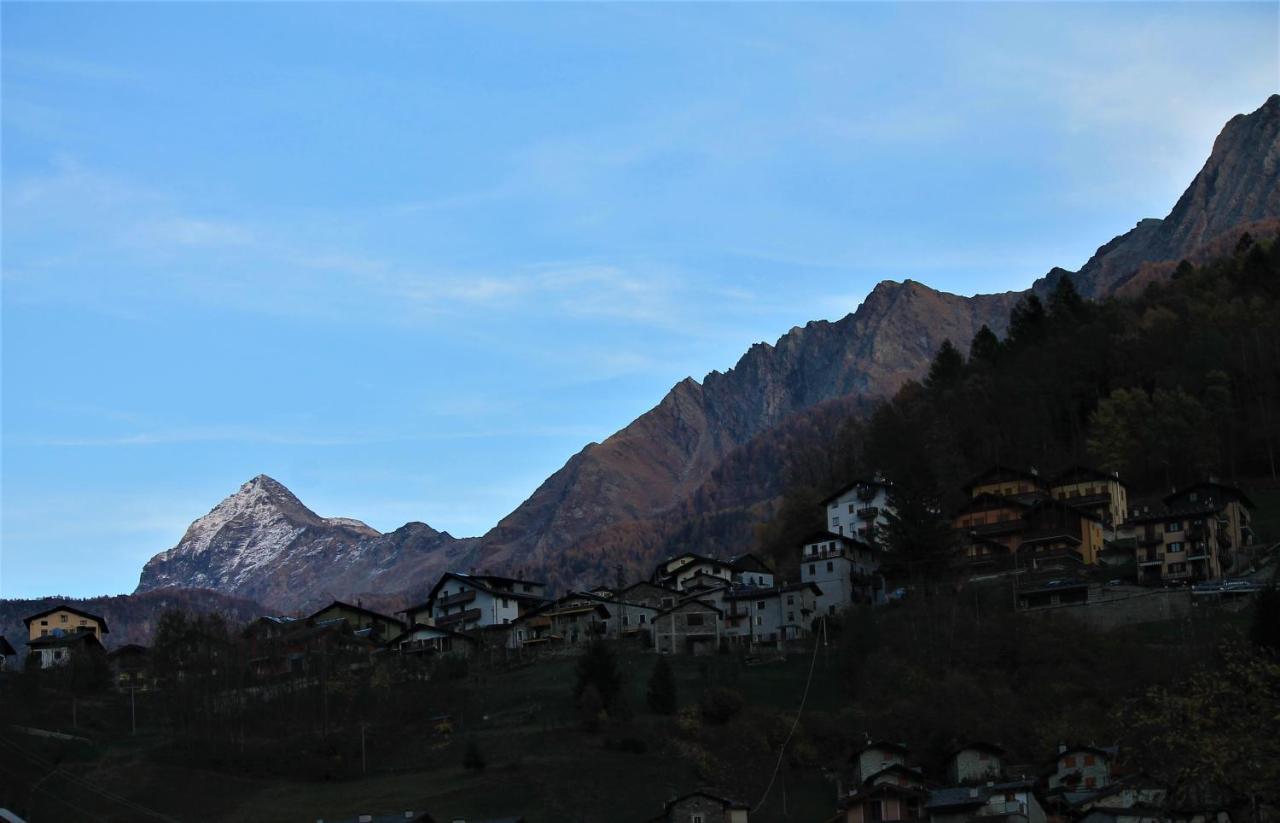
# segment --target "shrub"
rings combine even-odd
[[[740,713],[745,705],[745,700],[742,694],[735,690],[723,687],[714,687],[705,692],[700,703],[701,716],[705,721],[714,725],[721,725],[727,723]]]

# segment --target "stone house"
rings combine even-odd
[[[715,793],[705,790],[697,790],[672,799],[665,803],[662,814],[650,819],[649,823],[749,823],[749,808],[747,804],[727,799]]]
[[[853,755],[854,773],[854,783],[861,784],[873,775],[892,765],[905,765],[909,751],[904,745],[887,741],[870,742],[859,751]]]
[[[736,641],[750,643],[775,643],[802,638],[809,634],[811,625],[816,615],[816,602],[823,592],[816,583],[801,583],[764,589],[747,588],[728,590],[723,593],[725,634]]]
[[[958,749],[948,757],[948,779],[954,784],[963,784],[998,779],[1003,775],[1003,762],[1004,750],[997,745],[983,742],[972,742]]]
[[[654,633],[655,649],[662,654],[707,654],[715,652],[720,646],[723,611],[712,604],[695,599],[685,601],[672,608],[658,613],[655,619]]]
[[[892,823],[896,821],[916,820],[924,818],[924,807],[928,794],[922,790],[888,783],[865,786],[841,799],[839,803],[839,815],[832,819],[847,823]]]

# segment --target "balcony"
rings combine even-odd
[[[880,511],[878,507],[872,506],[868,506],[857,509],[857,516],[862,519],[873,519],[877,517]]]
[[[435,604],[437,608],[446,609],[455,606],[473,602],[476,598],[476,590],[468,590],[463,592],[438,599]]]
[[[460,623],[468,623],[480,620],[482,613],[482,609],[476,608],[443,617],[437,617],[435,620],[435,626],[443,628],[448,627]]]

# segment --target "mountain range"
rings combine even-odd
[[[785,479],[770,459],[799,428],[820,432],[922,374],[944,339],[964,350],[983,324],[1002,335],[1011,309],[1027,291],[962,297],[909,281],[879,283],[855,312],[835,322],[815,321],[791,330],[774,344],[754,344],[730,370],[678,382],[657,405],[602,442],[588,444],[541,484],[528,499],[480,538],[458,538],[415,522],[383,535],[358,520],[319,517],[277,481],[262,475],[251,480],[192,525],[176,546],[153,557],[143,568],[138,593],[176,586],[205,588],[252,599],[278,611],[304,609],[331,598],[360,596],[395,601],[419,595],[444,571],[473,569],[535,576],[561,588],[612,580],[617,571],[632,579],[672,550],[704,547],[680,544],[696,523],[720,516],[737,520],[723,533],[735,536],[737,550],[750,550],[751,523],[766,516]],[[1169,274],[1177,262],[1234,242],[1240,231],[1273,232],[1280,226],[1280,95],[1273,95],[1254,113],[1233,117],[1222,129],[1204,166],[1165,219],[1147,219],[1100,247],[1078,272],[1054,268],[1028,290],[1044,294],[1062,277],[1070,277],[1083,295],[1095,299],[1128,293]]]

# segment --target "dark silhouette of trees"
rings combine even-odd
[[[653,712],[663,715],[671,715],[675,713],[678,706],[676,682],[671,667],[665,657],[659,656],[655,665],[648,684],[646,696],[648,705]]]

